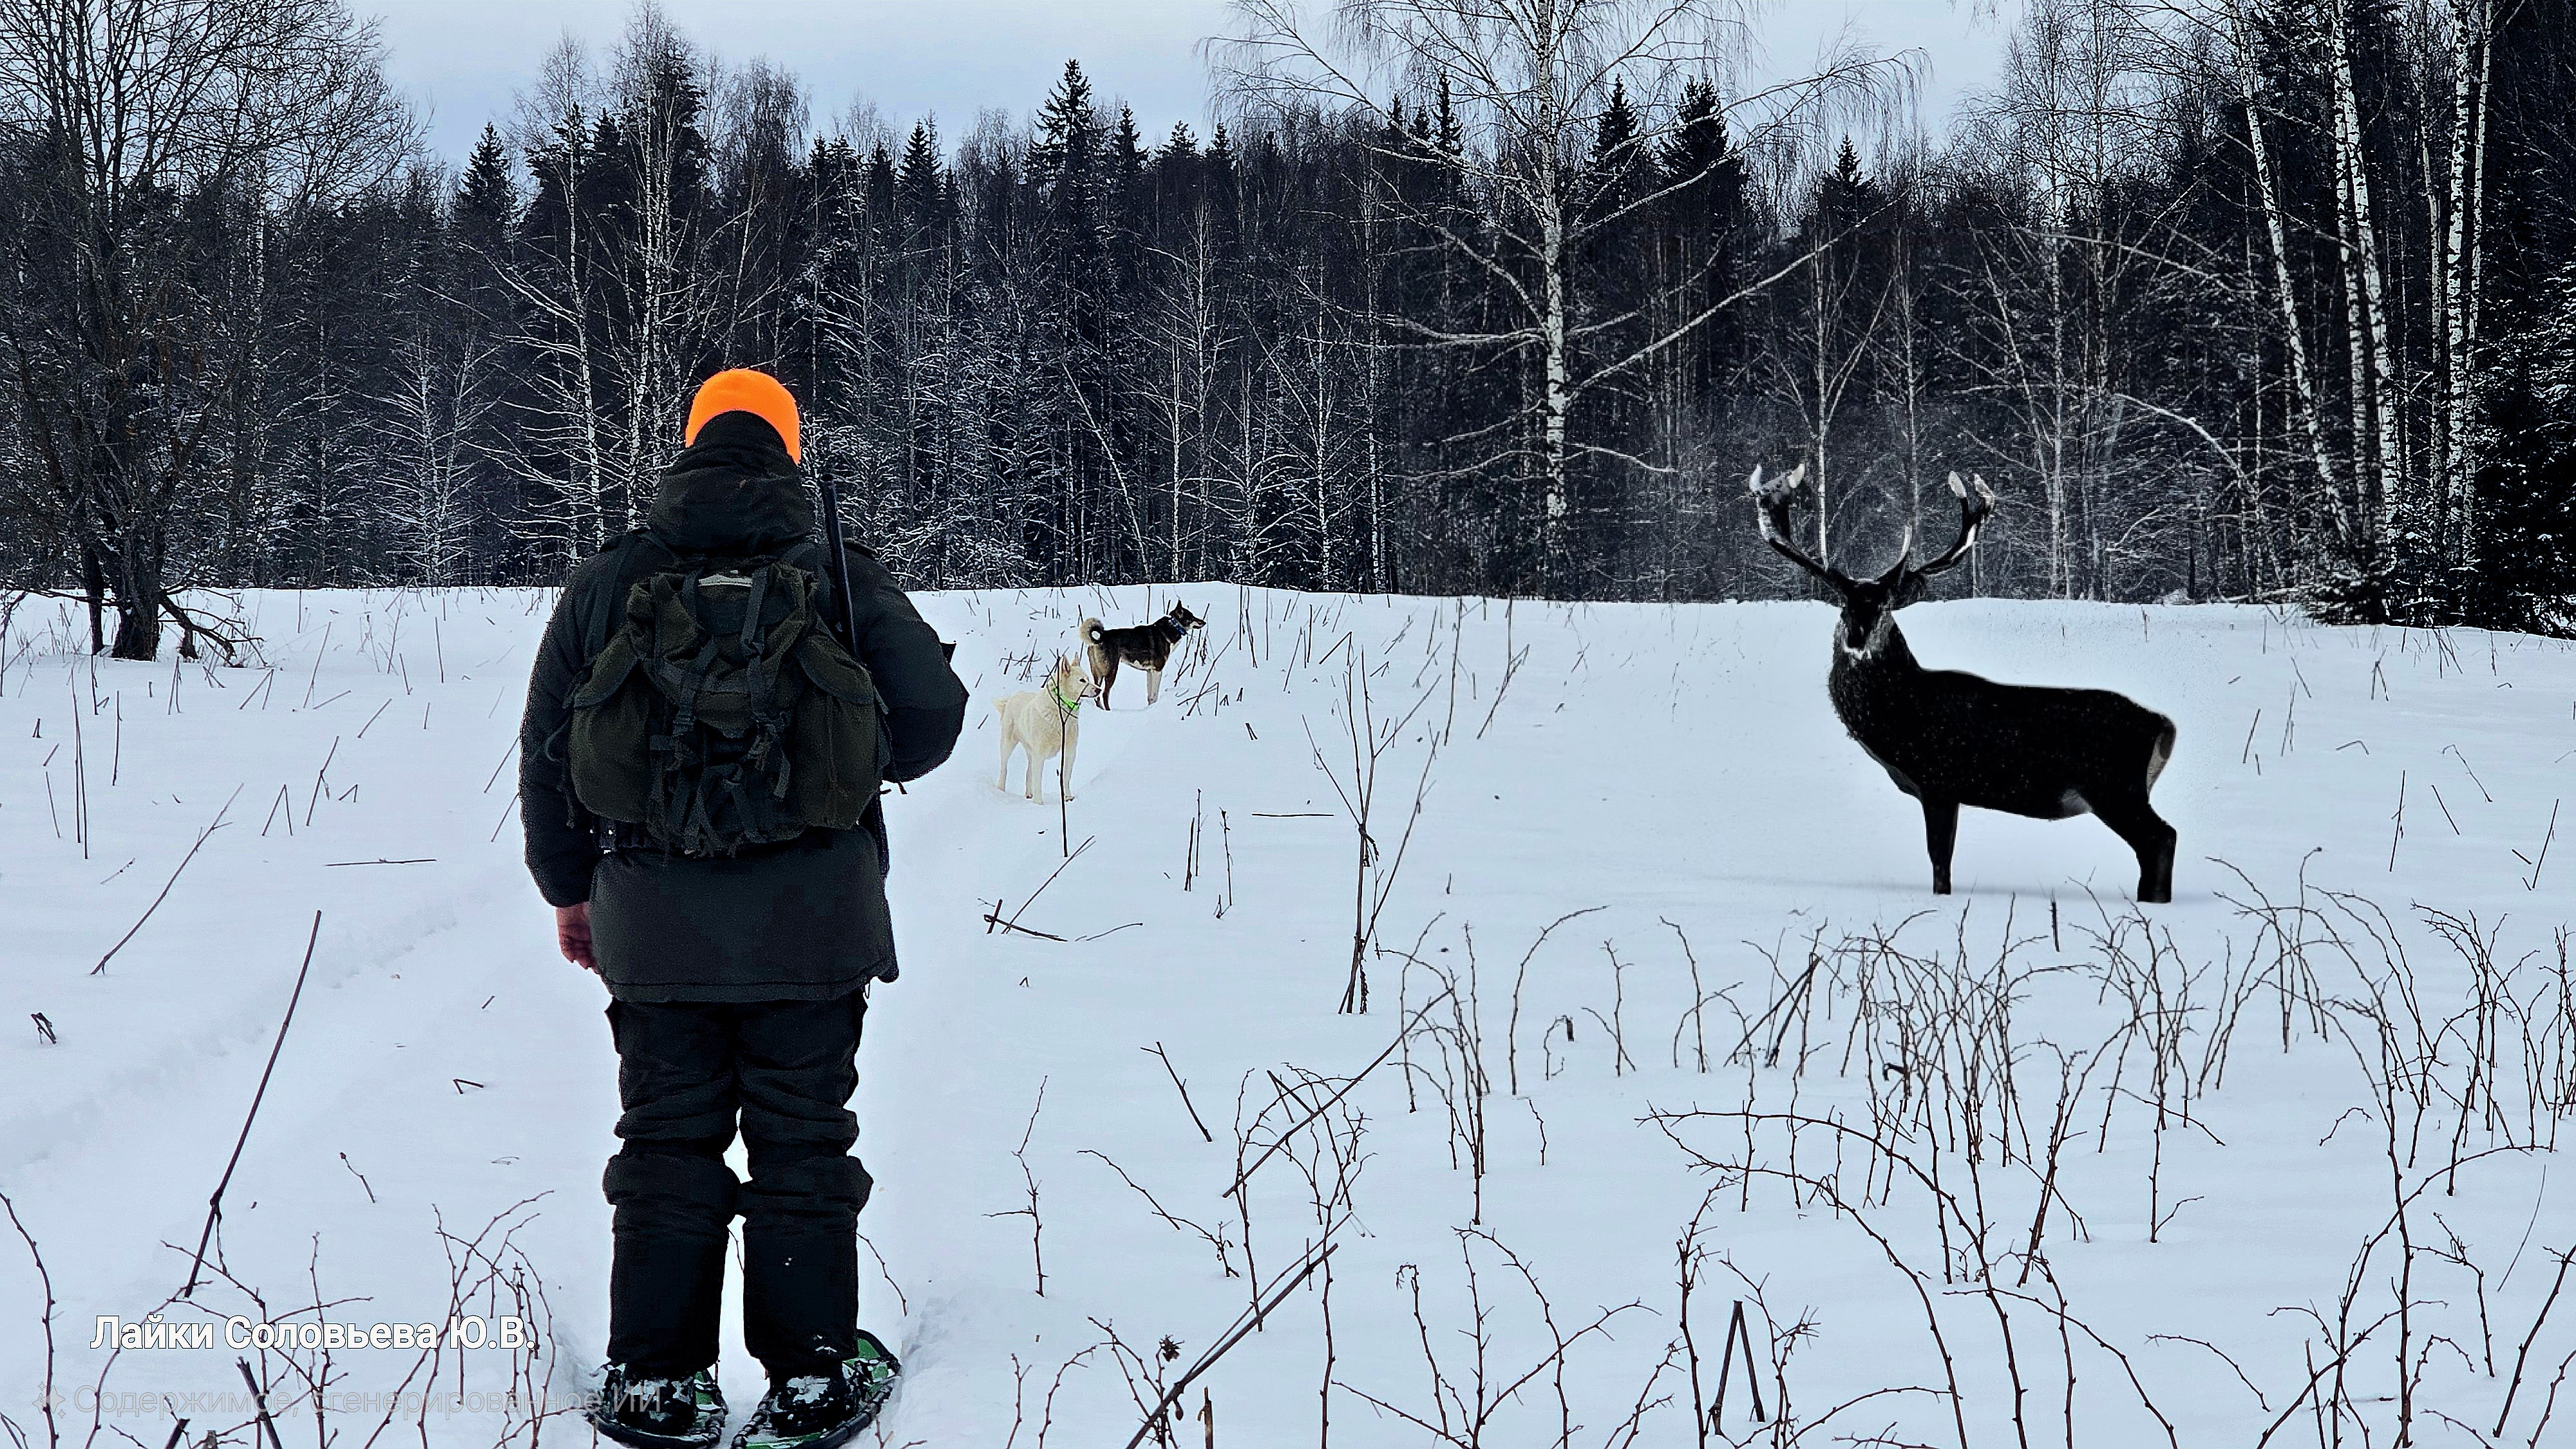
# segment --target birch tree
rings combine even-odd
[[[1449,158],[1482,214],[1418,217],[1491,292],[1498,307],[1488,325],[1431,326],[1401,313],[1389,320],[1415,346],[1503,353],[1529,373],[1528,400],[1511,418],[1454,441],[1474,447],[1478,467],[1527,482],[1536,494],[1541,574],[1551,589],[1571,577],[1578,465],[1658,466],[1609,440],[1585,435],[1577,409],[1585,400],[1659,358],[1723,313],[1799,268],[1797,261],[1719,298],[1635,345],[1596,354],[1591,344],[1629,319],[1580,316],[1575,260],[1596,234],[1628,211],[1586,213],[1586,162],[1615,89],[1634,99],[1641,122],[1630,144],[1639,154],[1673,138],[1679,84],[1690,75],[1732,73],[1746,32],[1742,12],[1720,0],[1342,0],[1325,16],[1298,0],[1235,0],[1236,24],[1222,67],[1232,94],[1255,109],[1311,105],[1352,115],[1391,161],[1417,161],[1392,98],[1441,92],[1458,116],[1464,143]],[[1758,146],[1775,144],[1846,112],[1885,101],[1905,78],[1901,66],[1844,54],[1820,74],[1732,97],[1723,116]],[[1632,208],[1661,201],[1660,189],[1636,196]]]
[[[1832,164],[1814,180],[1794,242],[1805,252],[1797,276],[1775,293],[1763,354],[1774,394],[1786,402],[1797,418],[1801,448],[1818,501],[1815,521],[1817,558],[1833,558],[1834,525],[1846,505],[1835,443],[1855,396],[1872,392],[1865,369],[1879,356],[1895,282],[1879,224],[1888,201],[1875,181],[1864,174],[1855,145],[1845,137]]]
[[[586,53],[568,36],[547,58],[534,91],[521,97],[516,140],[536,183],[518,245],[507,258],[490,258],[514,302],[511,344],[522,365],[525,397],[517,402],[505,463],[531,490],[536,506],[510,523],[514,532],[568,566],[608,538],[614,467],[612,434],[603,415],[606,363],[601,307],[603,241],[596,235],[589,204],[597,167],[590,69]]]
[[[2280,338],[2291,366],[2294,406],[2316,478],[2316,509],[2329,521],[2338,550],[2349,558],[2361,545],[2354,512],[2326,435],[2320,379],[2307,345],[2308,323],[2294,279],[2289,237],[2291,224],[2274,156],[2271,129],[2280,123],[2268,113],[2257,56],[2259,42],[2247,0],[2230,0],[2225,15],[2249,152],[2254,173],[2271,281],[2270,295],[2281,322]]]
[[[2346,324],[2354,457],[2362,506],[2375,514],[2376,549],[2413,549],[2418,543],[2409,470],[2398,437],[2398,409],[2380,238],[2356,80],[2350,0],[2329,0],[2325,7],[2333,104],[2333,144],[2336,239],[2346,274]]]
[[[710,145],[702,126],[708,88],[705,64],[656,4],[637,8],[612,63],[613,100],[622,149],[600,158],[620,173],[623,233],[615,237],[619,305],[608,312],[623,398],[619,436],[622,526],[634,526],[650,503],[642,488],[668,451],[668,420],[682,411],[705,343],[722,325],[715,313],[717,278],[702,251],[715,224],[709,186]]]
[[[2453,570],[2473,575],[2480,554],[2473,437],[2476,398],[2473,381],[2480,317],[2488,132],[2494,56],[2494,0],[2451,0],[2449,33],[2452,80],[2445,168],[2447,180],[2441,224],[2442,252],[2438,274],[2444,393],[2436,474],[2446,506],[2448,528],[2443,541]]]
[[[1965,285],[1992,345],[1973,370],[1978,383],[2013,420],[2015,472],[2038,481],[2047,519],[2046,581],[2052,597],[2099,596],[2107,545],[2098,508],[2125,467],[2125,435],[2132,420],[2153,409],[2135,399],[2123,376],[2135,347],[2122,313],[2159,274],[2180,272],[2171,214],[2193,194],[2186,184],[2155,205],[2152,167],[2175,150],[2148,83],[2146,36],[2119,0],[2032,0],[2007,48],[2004,75],[1981,132],[1993,184],[2018,203],[2013,221],[1984,229],[1974,240],[1978,263]],[[2169,408],[2163,414],[2193,428],[2199,424]]]

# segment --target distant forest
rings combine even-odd
[[[2336,619],[2576,628],[2576,0],[2031,0],[2011,25],[2000,81],[1944,119],[1920,113],[1902,57],[1836,56],[1812,78],[1755,84],[1701,0],[1241,1],[1213,58],[1211,125],[1146,136],[1076,62],[1030,112],[989,110],[965,126],[821,108],[783,66],[722,63],[648,6],[608,45],[531,57],[523,99],[458,165],[425,154],[370,35],[337,0],[0,1],[0,363],[0,584],[88,599],[98,647],[149,659],[173,620],[184,648],[229,647],[227,625],[190,588],[547,583],[643,513],[697,380],[727,364],[773,369],[804,403],[807,470],[835,478],[856,536],[924,588],[1212,578],[1311,589],[1675,600],[1794,594],[1805,586],[1758,543],[1744,477],[1805,462],[1818,489],[1812,546],[1855,573],[1949,538],[1948,472],[1982,473],[2003,503],[1948,591],[2091,600],[2281,600]]]

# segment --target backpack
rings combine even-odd
[[[811,829],[852,829],[875,801],[887,756],[883,703],[867,670],[823,623],[830,590],[820,585],[820,550],[810,541],[771,557],[681,555],[639,532],[668,562],[639,573],[624,590],[622,614],[572,695],[566,758],[570,784],[582,810],[633,828],[664,851],[695,857],[735,856],[747,848],[791,840]]]

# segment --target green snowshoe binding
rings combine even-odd
[[[829,1373],[798,1376],[773,1385],[734,1442],[734,1449],[835,1449],[873,1424],[892,1393],[900,1370],[898,1359],[876,1338],[862,1329],[855,1352]]]
[[[600,1390],[593,1400],[587,1417],[602,1436],[635,1449],[712,1449],[721,1442],[729,1412],[711,1372],[704,1369],[683,1379],[640,1375],[623,1365],[607,1365]]]

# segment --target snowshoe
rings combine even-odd
[[[835,1449],[872,1424],[892,1393],[901,1366],[896,1358],[872,1333],[859,1332],[857,1351],[829,1373],[796,1376],[772,1386],[734,1441],[733,1449]]]
[[[729,1412],[711,1372],[704,1370],[682,1379],[640,1375],[623,1365],[607,1365],[601,1387],[587,1415],[600,1434],[633,1449],[712,1449],[720,1443]]]

